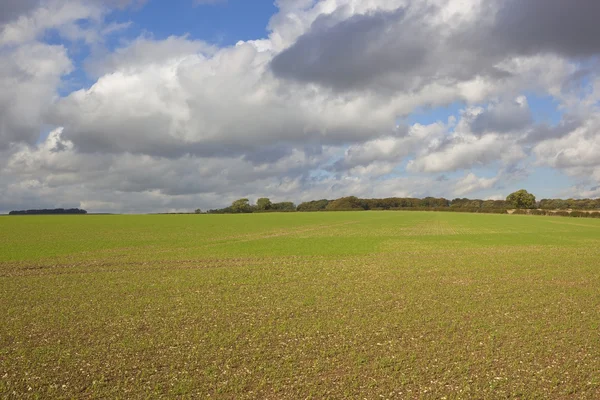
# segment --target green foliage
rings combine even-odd
[[[379,209],[389,210],[391,209],[410,208],[421,207],[421,199],[411,198],[385,198],[383,199],[369,199],[363,200],[366,204],[366,209],[372,209],[370,210]]]
[[[351,197],[346,197],[335,200],[327,205],[326,209],[329,211],[354,210],[364,210],[365,208],[361,202],[361,200],[354,196],[349,196]]]
[[[541,199],[539,206],[541,209],[554,210],[565,210],[569,208],[569,204],[566,200],[558,199],[543,199],[542,201]]]
[[[288,212],[297,210],[296,209],[296,205],[292,202],[279,202],[281,203],[276,203],[272,204],[271,209],[273,210],[280,211],[284,211]]]
[[[8,215],[83,215],[87,214],[87,211],[76,208],[68,209],[59,208],[57,209],[40,209],[20,210],[10,211]]]
[[[272,204],[269,198],[259,198],[257,201],[257,202],[256,206],[258,210],[262,211],[271,209]]]
[[[570,212],[570,217],[581,218],[587,218],[589,217],[589,213],[584,211],[574,211]]]
[[[533,209],[528,212],[532,215],[547,215],[547,212],[544,210]]]
[[[451,204],[448,200],[441,198],[426,197],[426,198],[420,200],[419,205],[421,207],[433,207],[431,208],[447,207]]]
[[[513,211],[513,215],[529,215],[529,214],[528,210],[524,209],[517,209]]]
[[[322,199],[323,200],[318,200],[301,203],[298,207],[297,210],[302,212],[319,211],[324,211],[327,207],[330,202],[330,200]]]
[[[536,204],[536,200],[534,195],[527,192],[527,191],[523,189],[516,192],[512,193],[507,197],[506,202],[510,204],[515,208],[520,209],[529,209],[534,208]]]
[[[252,207],[250,206],[249,201],[247,198],[243,198],[237,200],[232,203],[231,207],[230,207],[233,213],[249,213],[252,211]]]
[[[539,207],[543,210],[537,210],[535,197],[523,189],[508,196],[507,200],[486,200],[462,198],[456,198],[451,201],[444,198],[427,197],[422,199],[416,198],[403,198],[363,199],[352,196],[331,200],[326,199],[304,202],[297,207],[291,202],[272,203],[268,198],[258,198],[256,206],[250,206],[246,199],[241,199],[235,202],[232,206],[216,210],[209,210],[208,214],[247,213],[256,212],[285,212],[298,211],[302,212],[317,211],[349,211],[372,210],[443,211],[452,211],[478,213],[506,213],[506,210],[511,208],[531,210],[528,214],[535,215],[548,215],[547,210],[591,210],[600,209],[600,199],[594,200],[586,199],[576,200],[544,199],[539,202]],[[580,217],[588,217],[589,215],[578,214],[570,215]]]
[[[578,210],[596,210],[600,209],[600,199],[569,199],[565,200],[561,199],[544,199],[540,201],[539,206],[540,208],[550,210],[565,210],[569,209]]]

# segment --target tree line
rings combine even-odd
[[[288,202],[272,203],[270,199],[266,198],[259,198],[255,204],[250,204],[249,199],[243,198],[235,201],[229,206],[222,209],[209,210],[208,214],[229,214],[246,213],[269,212],[292,212],[297,211],[296,205],[292,202]],[[200,210],[196,210],[197,214]]]
[[[537,209],[554,210],[565,210],[569,209],[584,210],[600,210],[600,199],[579,199],[575,200],[545,199],[537,202],[534,195],[523,189],[510,194],[505,200],[488,200],[461,198],[450,200],[443,198],[428,197],[422,198],[408,198],[394,197],[379,199],[365,199],[352,196],[348,196],[333,200],[323,199],[304,202],[296,206],[293,202],[272,203],[269,198],[259,198],[255,204],[251,204],[249,199],[245,198],[234,201],[229,207],[207,211],[211,214],[245,213],[266,212],[289,212],[342,211],[381,210],[417,210],[505,213],[510,209],[533,210]]]
[[[87,210],[77,209],[79,208],[67,209],[59,208],[57,209],[37,209],[27,210],[13,211],[9,212],[9,215],[50,215],[79,214],[87,214]]]

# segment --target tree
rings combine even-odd
[[[232,203],[231,207],[230,207],[233,213],[248,213],[252,211],[252,209],[247,198],[243,198],[237,200]]]
[[[201,214],[202,213],[201,209],[196,209],[195,212],[195,214]]]
[[[321,199],[323,200],[317,200],[301,203],[297,208],[297,210],[303,212],[316,211],[320,211],[325,210],[330,201],[325,199]]]
[[[292,202],[282,202],[278,203],[274,203],[270,206],[272,210],[283,211],[295,211],[296,207],[294,203]]]
[[[271,209],[272,204],[269,198],[259,198],[257,201],[257,209],[262,211]]]
[[[509,195],[506,200],[508,203],[518,209],[529,208],[534,208],[536,204],[536,199],[534,195],[527,192],[527,191],[523,189]]]
[[[39,210],[37,209],[33,210],[29,210],[11,211],[8,215],[39,215],[72,214],[87,214],[88,211],[75,208],[73,209],[67,209],[59,208],[57,209],[43,209]]]
[[[361,203],[360,199],[354,196],[350,196],[348,197],[344,197],[333,201],[327,205],[326,210],[344,210],[365,209]]]

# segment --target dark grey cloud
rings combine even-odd
[[[21,16],[26,15],[41,5],[48,3],[48,1],[36,0],[2,0],[0,3],[0,29],[3,24],[16,20]],[[123,9],[129,7],[142,7],[148,0],[92,0],[90,1],[112,8],[116,8]],[[65,2],[71,1],[73,0],[65,0]]]
[[[0,49],[0,114],[0,149],[6,149],[13,143],[26,142],[31,144],[35,142],[43,131],[43,117],[54,96],[61,77],[70,70],[71,64],[63,47],[38,44],[33,44],[14,49]]]
[[[600,54],[600,22],[600,1],[596,0],[511,0],[505,2],[498,13],[494,27],[490,35],[490,39],[495,39],[506,47],[506,51],[517,51],[523,54],[529,54],[541,52],[549,52],[562,54],[571,57],[581,57],[592,56]]]
[[[357,143],[393,130],[394,116],[360,115],[347,113],[348,118],[336,118],[345,111],[345,104],[312,104],[302,101],[304,97],[290,98],[284,91],[266,90],[268,85],[256,89],[270,94],[263,99],[259,103],[244,101],[245,94],[240,91],[238,98],[229,98],[233,92],[225,91],[214,77],[211,82],[219,91],[196,82],[196,87],[177,83],[177,91],[167,87],[169,76],[157,87],[152,86],[152,74],[149,78],[150,85],[139,84],[145,77],[142,71],[140,78],[117,75],[98,86],[103,89],[93,88],[87,92],[80,91],[58,101],[48,114],[49,120],[56,126],[64,127],[63,138],[70,140],[81,153],[98,153],[115,154],[122,153],[143,154],[174,159],[187,155],[202,157],[242,157],[256,165],[275,162],[291,153],[292,149],[303,149],[309,154],[319,156],[322,152],[321,146]],[[128,85],[130,80],[140,85],[134,92]],[[194,65],[191,72],[202,71],[202,65]],[[115,93],[105,94],[108,87],[114,87]],[[255,92],[254,87],[248,87],[249,96]],[[328,107],[333,108],[328,113],[322,110]],[[127,92],[120,95],[124,87],[128,87]]]
[[[186,140],[170,135],[170,121],[163,116],[156,114],[137,119],[129,117],[123,121],[92,121],[95,123],[83,125],[70,124],[66,117],[52,119],[64,125],[64,137],[70,140],[81,154],[116,154],[125,153],[138,154],[175,159],[189,155],[200,157],[242,157],[247,161],[255,165],[270,164],[290,155],[294,149],[302,149],[308,154],[321,155],[320,145],[338,145],[362,142],[364,137],[379,135],[379,132],[371,131],[367,134],[362,130],[343,129],[327,131],[326,137],[321,131],[303,131],[304,126],[294,125],[289,127],[288,137],[277,137],[278,131],[266,125],[263,134],[250,134],[244,137],[238,137],[244,133],[243,127],[238,127],[219,137],[203,138],[202,130],[194,132],[196,139]],[[318,143],[318,145],[304,146],[306,142]],[[277,144],[273,144],[273,138],[277,138]]]
[[[143,205],[126,205],[135,197],[144,197],[143,203],[149,201],[150,210],[160,210],[160,200],[167,204],[175,204],[176,198],[185,198],[184,203],[191,207],[195,198],[215,197],[217,201],[211,201],[211,207],[226,205],[233,198],[255,194],[254,198],[267,195],[281,199],[294,199],[284,195],[289,189],[286,185],[292,181],[291,189],[297,191],[300,186],[309,184],[307,177],[328,156],[315,156],[295,150],[289,155],[271,163],[256,165],[240,157],[205,157],[185,156],[175,159],[136,154],[80,154],[70,142],[63,139],[61,130],[56,130],[43,142],[35,146],[19,145],[11,152],[0,153],[0,161],[6,155],[6,163],[0,167],[0,184],[7,190],[0,192],[0,212],[36,204],[45,205],[86,202],[95,210],[110,211],[109,203],[119,203],[116,209],[120,211],[132,207],[138,211],[146,209]],[[206,207],[206,202],[201,202],[196,205]],[[62,198],[67,200],[58,202]]]
[[[356,15],[341,21],[336,13],[319,17],[313,24],[309,32],[299,38],[295,44],[275,57],[270,66],[277,76],[304,82],[312,82],[342,90],[357,87],[376,85],[381,89],[386,88],[385,81],[400,79],[398,73],[410,74],[426,63],[426,59],[431,50],[430,46],[435,45],[433,33],[425,31],[419,24],[419,20],[406,14],[406,10],[400,9],[393,12],[381,12],[365,15]],[[407,86],[413,84],[409,76],[403,83]]]
[[[418,85],[417,78],[425,73],[422,67],[428,65],[428,58],[435,53],[435,49],[439,44],[439,39],[423,25],[421,13],[409,14],[405,8],[390,12],[382,12],[355,15],[342,21],[337,13],[319,17],[312,25],[309,31],[300,37],[296,43],[276,56],[271,63],[271,68],[277,77],[308,83],[314,83],[340,91],[371,88],[378,90],[410,89]]]
[[[290,155],[293,151],[293,147],[282,144],[277,144],[273,145],[269,145],[259,148],[255,151],[244,155],[245,160],[258,165],[267,164],[275,162],[285,157]]]
[[[563,138],[583,125],[583,121],[576,117],[572,116],[565,116],[557,125],[550,125],[546,123],[537,124],[520,141],[524,144],[535,144],[546,140]]]
[[[235,198],[268,196],[275,200],[295,200],[352,195],[379,197],[394,195],[449,195],[457,182],[443,173],[500,165],[505,169],[498,181],[519,173],[529,153],[547,159],[548,166],[571,166],[562,161],[584,159],[583,166],[597,165],[596,141],[589,138],[599,131],[592,126],[581,140],[569,140],[578,123],[567,119],[556,126],[532,124],[530,110],[521,103],[497,102],[529,91],[529,84],[552,93],[590,87],[589,78],[599,70],[586,58],[598,54],[587,36],[597,32],[580,10],[565,10],[557,0],[484,0],[480,18],[471,18],[470,1],[452,2],[456,17],[433,8],[418,8],[428,2],[414,1],[406,8],[347,16],[354,11],[389,7],[393,2],[337,0],[338,10],[320,17],[305,31],[321,5],[305,0],[302,12],[298,0],[284,0],[287,5],[272,28],[271,39],[220,49],[182,37],[153,41],[150,36],[133,41],[126,48],[88,60],[85,65],[99,78],[91,87],[57,99],[57,89],[70,67],[67,48],[45,46],[24,49],[22,57],[0,52],[0,86],[6,89],[0,97],[0,172],[0,210],[26,203],[28,208],[80,205],[93,211],[160,211],[224,206]],[[414,109],[447,104],[463,100],[470,111],[447,124],[415,125],[407,132],[394,126]],[[139,5],[144,1],[118,0],[47,0],[56,4],[92,4],[100,31],[111,8]],[[461,191],[489,190],[496,180],[469,174],[459,181]],[[6,1],[4,18],[13,19],[30,13],[38,2]],[[559,56],[514,60],[515,56],[551,53],[576,58],[581,69],[573,73]],[[37,143],[48,125],[62,128],[60,138]],[[571,13],[557,30],[546,35],[559,13]],[[390,175],[407,159],[411,162],[402,177]],[[595,4],[582,0],[584,13],[595,13]],[[274,54],[300,35],[295,44],[272,59]],[[501,27],[523,24],[511,32]],[[38,32],[26,40],[43,40]],[[55,66],[49,69],[47,59],[54,59]],[[541,142],[555,142],[534,150]]]
[[[600,0],[580,0],[573,2],[562,0],[495,0],[482,3],[484,8],[476,19],[435,26],[430,22],[438,10],[432,7],[424,8],[410,7],[398,10],[356,15],[344,19],[337,13],[320,17],[293,45],[276,56],[271,63],[271,69],[277,77],[307,83],[313,83],[339,91],[366,90],[414,91],[433,81],[458,82],[484,76],[499,80],[511,77],[510,72],[497,68],[498,63],[515,56],[551,53],[569,57],[581,58],[600,55],[600,22]]]
[[[0,29],[3,24],[12,21],[16,19],[20,16],[29,12],[35,8],[40,4],[40,0],[2,0],[0,3]]]
[[[525,105],[518,104],[515,102],[501,103],[489,108],[475,118],[471,125],[472,133],[481,134],[488,132],[504,133],[513,132],[529,127],[533,121],[531,110]]]

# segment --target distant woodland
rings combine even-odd
[[[261,198],[254,204],[250,204],[249,200],[245,198],[237,200],[227,207],[208,211],[209,214],[253,213],[270,212],[304,212],[329,211],[399,210],[465,212],[508,214],[508,210],[517,210],[512,213],[543,215],[547,214],[558,215],[565,215],[587,217],[600,217],[600,199],[544,199],[537,202],[535,196],[524,190],[520,190],[511,194],[504,200],[486,200],[462,198],[456,198],[452,200],[431,197],[421,198],[402,198],[396,197],[380,199],[364,199],[353,196],[345,197],[334,200],[325,199],[303,202],[297,206],[291,202],[273,203],[267,198]]]
[[[87,214],[87,211],[76,208],[72,209],[65,209],[59,208],[57,209],[41,209],[31,210],[11,211],[8,215],[52,215],[77,214],[75,215]]]
[[[260,198],[254,205],[246,198],[236,200],[230,206],[220,209],[208,210],[207,214],[229,214],[252,213],[287,212],[351,211],[386,210],[464,212],[504,214],[508,213],[519,214],[546,215],[582,217],[595,217],[600,218],[600,199],[543,199],[537,202],[535,196],[524,190],[520,190],[511,194],[504,200],[486,200],[462,198],[456,198],[452,200],[431,197],[421,198],[408,198],[394,197],[379,199],[365,199],[352,196],[344,197],[333,200],[324,199],[309,201],[296,205],[292,202],[284,202],[274,203],[268,198]],[[87,214],[86,210],[76,208],[68,209],[59,208],[55,209],[39,209],[12,211],[8,215],[82,215]],[[198,209],[194,212],[199,214],[204,212]]]

